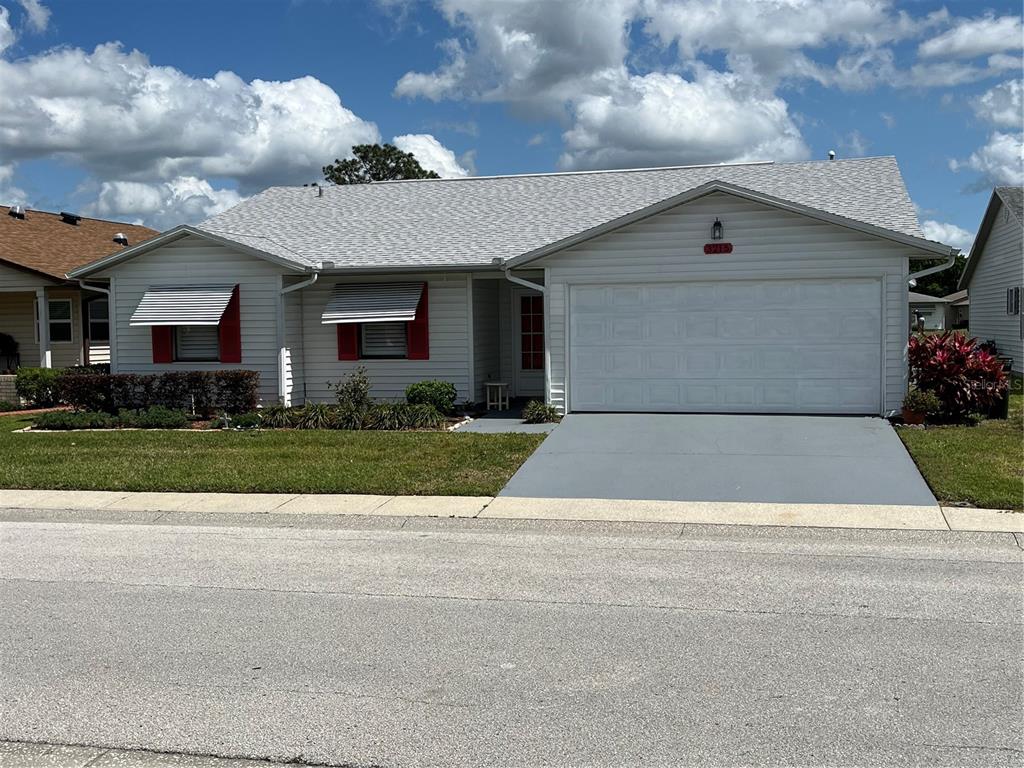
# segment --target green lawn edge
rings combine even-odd
[[[24,489],[266,493],[330,493],[394,495],[495,496],[546,436],[537,434],[486,434],[435,432],[385,432],[320,430],[190,431],[89,431],[54,433],[19,433],[13,431],[29,425],[32,417],[0,416],[0,489]]]
[[[939,426],[922,429],[897,429],[899,436],[941,505],[967,505],[985,508],[1024,511],[1024,402],[1019,379],[1015,383],[1015,393],[1010,396],[1009,418],[1005,420],[985,420],[975,426]]]

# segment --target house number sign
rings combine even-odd
[[[704,254],[729,254],[733,252],[733,245],[729,242],[716,242],[714,243],[708,243],[704,245]]]

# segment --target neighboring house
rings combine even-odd
[[[157,232],[144,227],[71,215],[45,212],[16,207],[0,207],[0,333],[12,337],[18,346],[17,355],[0,353],[0,372],[12,370],[20,366],[60,367],[110,361],[106,294],[94,291],[83,292],[77,282],[66,277],[68,271],[153,236]]]
[[[967,290],[970,302],[969,332],[982,341],[994,341],[1000,356],[1013,358],[1013,372],[1024,372],[1024,321],[1022,291],[1024,283],[1024,194],[1021,187],[997,187],[993,191],[973,245],[959,287]]]
[[[947,299],[909,291],[908,298],[910,309],[910,328],[915,331],[944,330],[948,328],[947,321],[947,311],[948,303]]]
[[[330,383],[365,365],[378,398],[401,398],[408,383],[437,377],[454,383],[460,399],[482,401],[485,381],[508,381],[512,395],[544,398],[562,411],[673,411],[879,414],[899,409],[906,387],[907,289],[912,260],[951,256],[955,249],[925,239],[893,157],[784,164],[769,163],[388,182],[349,186],[271,188],[198,226],[182,226],[71,273],[111,289],[115,371],[246,368],[261,372],[263,401],[291,404],[332,399]]]
[[[948,328],[953,329],[967,328],[969,320],[969,309],[970,301],[967,290],[959,290],[944,297],[948,303],[946,313]]]

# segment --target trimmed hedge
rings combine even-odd
[[[185,428],[190,422],[184,411],[170,409],[160,406],[155,406],[147,409],[137,410],[122,410],[116,415],[104,412],[92,411],[60,411],[42,414],[35,420],[34,428],[44,430],[103,429],[126,428],[159,429],[172,429]]]
[[[192,413],[202,417],[209,417],[219,410],[232,414],[251,412],[256,409],[258,402],[259,372],[244,370],[223,371],[187,371],[145,375],[137,374],[96,374],[63,372],[55,381],[56,395],[60,401],[80,411],[101,411],[113,414],[121,410],[141,410],[156,406]]]
[[[45,368],[34,368],[22,367],[16,372],[15,387],[17,394],[34,406],[42,408],[55,406],[59,403],[57,381],[63,372],[61,369]]]
[[[445,424],[445,416],[430,404],[412,405],[405,403],[375,403],[361,409],[346,405],[333,406],[311,402],[299,407],[286,408],[279,405],[268,406],[259,412],[259,426],[266,429],[290,428],[303,430],[318,429],[351,430],[388,430],[397,431],[427,429],[438,429]],[[247,418],[243,427],[256,426]],[[241,426],[236,419],[232,426]]]

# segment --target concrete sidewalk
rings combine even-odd
[[[473,518],[621,522],[855,528],[905,530],[946,530],[1024,533],[1024,513],[952,507],[839,504],[783,504],[779,503],[650,501],[610,499],[569,499],[496,497],[404,496],[324,494],[262,494],[23,490],[0,490],[0,508],[38,510],[96,511],[115,513],[201,513],[227,515],[366,516]]]

